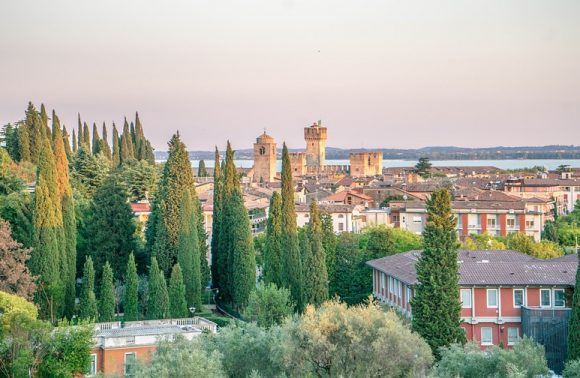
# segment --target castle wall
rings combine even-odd
[[[351,176],[355,177],[370,176],[381,175],[383,166],[383,156],[382,152],[363,152],[359,153],[353,153],[349,154],[350,168],[350,172]]]
[[[301,152],[294,153],[289,153],[291,168],[293,177],[299,177],[304,175],[307,173],[306,164],[306,154]]]
[[[325,151],[327,139],[327,129],[324,127],[320,127],[320,123],[315,123],[315,124],[304,129],[304,136],[306,144],[306,166],[321,166],[325,165]]]

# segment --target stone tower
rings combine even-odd
[[[272,182],[276,174],[276,163],[277,153],[275,140],[265,132],[257,138],[254,147],[254,172],[253,179],[257,182]]]
[[[327,137],[327,129],[321,126],[321,121],[318,122],[309,127],[305,127],[304,134],[306,145],[306,166],[320,167],[325,165],[325,152]]]

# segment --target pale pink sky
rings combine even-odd
[[[54,108],[68,127],[76,125],[77,111],[89,122],[122,123],[123,114],[132,117],[138,109],[146,131],[156,148],[164,150],[172,132],[179,129],[189,149],[212,149],[213,145],[223,146],[227,137],[239,148],[249,147],[264,127],[281,143],[285,139],[291,147],[303,147],[302,128],[319,119],[329,128],[329,146],[413,148],[430,145],[486,146],[511,145],[580,144],[580,0],[389,1],[385,0],[264,0],[152,1],[4,0],[0,6],[0,124],[22,119],[28,100]]]

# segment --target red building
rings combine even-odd
[[[575,276],[578,265],[578,255],[569,255],[549,260],[541,260],[512,250],[486,251],[476,251],[460,250],[458,254],[460,275],[458,296],[462,302],[461,319],[468,340],[477,341],[483,348],[493,345],[511,345],[526,332],[522,328],[522,309],[533,309],[548,310],[549,314],[556,310],[569,310],[575,281]],[[379,300],[398,309],[408,316],[413,315],[409,302],[413,295],[417,281],[415,265],[422,251],[411,251],[366,262],[373,270],[373,294]]]

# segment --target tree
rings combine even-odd
[[[543,239],[557,243],[559,242],[558,231],[555,222],[551,221],[546,221],[544,227],[544,229],[542,233],[542,239]]]
[[[97,128],[96,123],[93,123],[92,134],[92,155],[96,155],[101,152],[101,141]]]
[[[72,130],[72,152],[75,153],[77,152],[78,148],[77,138],[76,135],[74,127]]]
[[[203,159],[199,161],[198,169],[198,173],[197,176],[200,177],[207,177],[209,176],[207,171],[206,168],[205,162]]]
[[[331,297],[338,296],[341,300],[350,305],[357,304],[364,302],[372,292],[372,275],[365,262],[368,261],[366,253],[360,249],[359,244],[360,235],[349,233],[341,233],[338,237],[336,252],[335,269],[334,274],[330,276],[329,291]]]
[[[244,311],[244,317],[252,321],[256,322],[258,326],[262,327],[269,328],[275,325],[280,325],[284,320],[292,315],[294,306],[290,298],[290,293],[288,289],[284,288],[279,288],[273,283],[269,283],[257,287],[250,295],[248,304]]]
[[[21,161],[29,161],[35,164],[39,164],[39,154],[43,147],[43,140],[46,139],[46,125],[43,124],[39,114],[32,103],[29,102],[26,114],[25,122],[18,128],[23,130],[19,140],[21,147],[20,153]],[[28,137],[28,143],[22,138]]]
[[[318,306],[328,299],[328,276],[326,268],[326,257],[322,242],[322,225],[319,210],[315,200],[311,200],[309,222],[306,230],[307,242],[310,246],[303,265],[304,272],[303,277],[304,299],[305,303]]]
[[[113,129],[112,150],[112,164],[114,168],[120,166],[121,162],[121,158],[120,143],[119,135],[116,127],[114,123],[113,124]]]
[[[121,180],[128,189],[129,195],[129,200],[132,202],[150,198],[156,192],[158,179],[156,167],[145,161],[130,160],[122,165],[121,172],[118,176],[118,179]]]
[[[215,289],[221,287],[220,278],[220,271],[223,267],[221,264],[223,263],[223,259],[220,254],[220,251],[218,247],[221,236],[219,234],[221,222],[221,207],[223,199],[222,189],[223,181],[222,172],[220,168],[220,156],[217,147],[215,148],[214,173],[213,207],[212,237],[211,242],[211,257],[212,261],[211,268],[212,285]]]
[[[418,162],[415,166],[415,172],[421,176],[421,177],[426,178],[430,176],[430,170],[432,166],[432,165],[427,157],[421,157]]]
[[[65,150],[66,156],[68,161],[71,161],[73,153],[70,143],[70,136],[67,131],[66,126],[63,125],[62,134],[62,138]],[[74,128],[73,131],[74,133]]]
[[[77,135],[77,140],[78,148],[80,148],[82,146],[84,137],[83,136],[83,127],[80,115],[80,113],[78,113]]]
[[[418,283],[415,290],[415,295],[410,302],[413,310],[412,328],[425,339],[430,346],[435,356],[439,358],[439,348],[456,343],[465,342],[465,335],[460,326],[461,320],[460,315],[461,305],[458,294],[459,290],[459,269],[457,259],[457,248],[456,221],[451,208],[451,195],[447,189],[439,189],[434,191],[427,203],[428,221],[423,234],[424,238],[424,249],[416,265]]]
[[[322,242],[326,257],[326,266],[327,272],[329,279],[334,273],[336,261],[336,257],[337,237],[333,229],[333,221],[331,216],[327,213],[321,213],[322,231]]]
[[[169,313],[170,317],[175,318],[184,318],[188,316],[188,307],[186,301],[185,293],[186,289],[183,281],[183,277],[181,269],[179,263],[176,263],[173,267],[170,279],[169,290]],[[201,307],[196,307],[197,309],[201,309]]]
[[[93,215],[89,218],[86,233],[88,249],[94,260],[97,277],[100,277],[103,267],[108,260],[114,268],[114,279],[120,279],[124,273],[123,269],[127,264],[130,253],[136,250],[136,226],[132,210],[128,202],[127,190],[120,182],[115,175],[109,175],[95,193],[90,212]]]
[[[566,363],[565,369],[563,372],[563,377],[566,378],[580,378],[580,359],[576,359],[578,360],[570,360],[570,361]]]
[[[95,273],[92,260],[90,256],[88,256],[85,261],[83,272],[82,283],[80,297],[80,313],[79,315],[81,319],[96,320],[98,317],[97,302],[94,290]]]
[[[363,243],[366,244],[364,249],[366,250],[370,259],[375,259],[396,254],[393,233],[393,229],[388,228],[383,225],[378,226],[366,227],[363,232]]]
[[[103,121],[102,130],[102,139],[100,139],[98,148],[99,152],[103,154],[108,160],[112,160],[112,153],[108,141],[107,129],[105,124]]]
[[[99,322],[111,322],[115,320],[115,294],[113,280],[113,271],[108,261],[104,265],[101,282],[99,304]]]
[[[169,310],[169,298],[165,278],[163,273],[159,268],[156,258],[152,256],[151,261],[151,265],[149,273],[148,295],[147,308],[147,319],[164,319],[167,317]]]
[[[283,270],[282,243],[282,218],[281,198],[278,192],[274,192],[270,202],[268,221],[266,232],[266,239],[263,260],[263,274],[265,283],[272,283],[281,288],[283,283],[283,278],[282,274]]]
[[[91,150],[91,141],[89,128],[86,122],[84,122],[83,125],[82,143],[89,152],[90,154]]]
[[[197,235],[197,221],[189,191],[184,191],[180,215],[178,243],[178,251],[177,260],[180,267],[180,271],[183,271],[183,279],[185,282],[185,292],[186,304],[200,309],[202,305],[201,302],[201,278],[199,254],[199,245]]]
[[[28,126],[26,122],[20,124],[17,130],[18,140],[18,153],[19,161],[31,161],[32,157],[30,147],[30,137],[28,129]]]
[[[14,126],[10,123],[4,125],[0,134],[1,135],[0,142],[3,142],[6,150],[9,155],[13,161],[20,161],[20,148],[19,143],[18,128]]]
[[[567,360],[570,361],[580,359],[580,290],[577,288],[580,288],[580,260],[579,262],[579,266],[576,273],[576,283],[574,292],[572,300],[572,310],[571,317],[569,323],[568,343]]]
[[[72,164],[72,171],[71,175],[75,188],[83,192],[86,197],[92,197],[97,189],[102,183],[105,178],[108,174],[110,169],[110,162],[101,154],[95,156],[91,155],[87,147],[83,144],[79,148]]]
[[[7,293],[14,294],[27,299],[32,299],[34,293],[36,289],[36,278],[30,272],[26,264],[30,258],[31,250],[22,247],[22,245],[14,240],[11,235],[11,231],[9,223],[0,218],[0,290]]]
[[[121,136],[120,147],[120,151],[121,163],[122,163],[135,158],[135,156],[132,138],[126,118],[125,119],[123,128],[123,132]]]
[[[285,256],[286,261],[283,274],[284,282],[284,286],[290,289],[293,300],[296,304],[298,310],[303,309],[302,264],[300,257],[294,199],[294,188],[290,160],[287,147],[284,142],[282,158],[281,189],[282,215],[282,236],[283,256]]]
[[[335,301],[328,301],[316,309],[311,305],[307,307],[303,316],[285,324],[282,329],[282,348],[281,352],[284,357],[285,367],[292,372],[292,376],[307,376],[330,377],[334,376],[357,377],[367,377],[390,376],[394,377],[413,376],[426,376],[433,360],[429,347],[421,337],[404,326],[394,312],[386,312],[371,302],[349,307],[345,304]]]
[[[129,256],[125,278],[125,290],[123,302],[124,318],[125,321],[133,321],[139,319],[139,303],[138,298],[139,278],[137,274],[137,269],[133,252]]]

